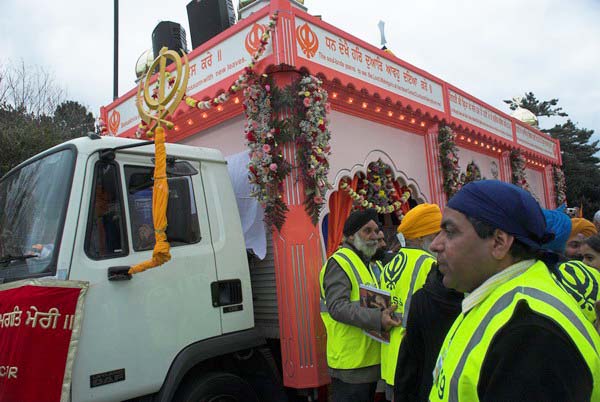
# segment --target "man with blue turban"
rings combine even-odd
[[[569,239],[572,228],[571,218],[565,212],[564,207],[561,207],[555,210],[542,209],[546,223],[548,232],[554,233],[554,239],[544,245],[543,248],[556,253],[560,255],[564,255],[567,241]]]
[[[572,298],[557,285],[544,262],[536,258],[542,246],[554,237],[547,231],[544,216],[539,205],[528,192],[516,186],[495,180],[484,180],[467,184],[448,202],[443,214],[441,231],[431,245],[431,250],[437,253],[439,267],[445,286],[466,293],[461,312],[449,331],[440,351],[434,371],[434,384],[429,397],[430,401],[513,400],[556,400],[581,401],[600,400],[600,337]]]
[[[572,221],[562,208],[555,210],[543,209],[548,231],[554,233],[555,237],[552,241],[543,245],[543,249],[548,252],[542,257],[557,282],[567,293],[573,297],[588,320],[594,324],[597,320],[596,304],[600,299],[600,272],[580,261],[565,257],[566,244],[572,232]]]

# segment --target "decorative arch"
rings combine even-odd
[[[391,170],[390,175],[386,182],[392,181],[394,190],[387,188],[399,198],[395,203],[386,198],[387,208],[379,211],[382,214],[387,215],[398,210],[402,207],[402,212],[406,212],[408,208],[408,195],[403,196],[402,191],[409,190],[411,198],[418,203],[428,202],[427,198],[423,193],[417,181],[407,176],[384,150],[372,150],[365,157],[362,162],[356,164],[349,168],[341,169],[336,173],[333,181],[333,187],[326,195],[327,201],[321,214],[319,222],[322,234],[324,254],[329,255],[334,251],[342,237],[341,230],[343,223],[355,204],[359,196],[356,190],[362,188],[358,182],[367,178],[369,166],[384,164]],[[367,201],[363,207],[372,207],[375,206]],[[360,196],[367,198],[367,194],[365,193]],[[393,219],[401,219],[402,215],[400,212],[398,218]]]
[[[465,172],[461,174],[460,181],[462,185],[467,184],[474,181],[485,180],[485,177],[482,177],[481,172],[479,166],[474,162],[476,161],[471,161],[467,166]]]
[[[349,169],[342,169],[337,172],[332,182],[333,189],[328,191],[327,198],[329,198],[333,192],[338,190],[341,181],[346,177],[354,177],[358,171],[365,172],[369,164],[380,159],[389,166],[392,167],[397,180],[402,180],[402,184],[410,188],[412,197],[419,203],[429,202],[427,198],[423,193],[417,181],[412,178],[407,176],[405,172],[400,169],[389,155],[385,151],[379,150],[371,150],[365,157],[362,163],[358,163],[354,165]],[[329,213],[329,207],[328,204],[324,210],[324,213]]]

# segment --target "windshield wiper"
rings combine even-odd
[[[0,257],[0,265],[5,266],[7,266],[10,262],[18,260],[25,260],[31,258],[39,257],[39,255],[35,254],[16,255],[12,255],[8,254],[8,255]]]

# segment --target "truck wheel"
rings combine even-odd
[[[240,402],[244,401],[253,402],[259,402],[253,389],[245,380],[238,376],[227,373],[209,373],[185,385],[181,392],[179,400],[183,402]]]

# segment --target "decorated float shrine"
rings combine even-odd
[[[268,242],[266,258],[251,264],[254,287],[273,284],[271,295],[266,289],[264,300],[255,299],[256,327],[262,327],[266,337],[280,339],[285,385],[298,388],[316,387],[329,382],[325,358],[325,333],[319,315],[318,273],[327,256],[341,243],[343,222],[352,209],[376,207],[390,234],[410,207],[422,202],[436,203],[443,207],[449,197],[467,182],[492,178],[514,183],[529,190],[543,207],[552,208],[564,201],[564,185],[558,141],[440,79],[307,13],[306,7],[292,0],[257,1],[241,10],[243,18],[238,23],[187,54],[190,74],[185,100],[170,117],[173,128],[167,131],[167,141],[219,149],[226,157],[247,154],[242,175],[250,178],[254,196],[264,208]],[[135,88],[100,110],[107,135],[146,138],[153,128],[139,123]]]

